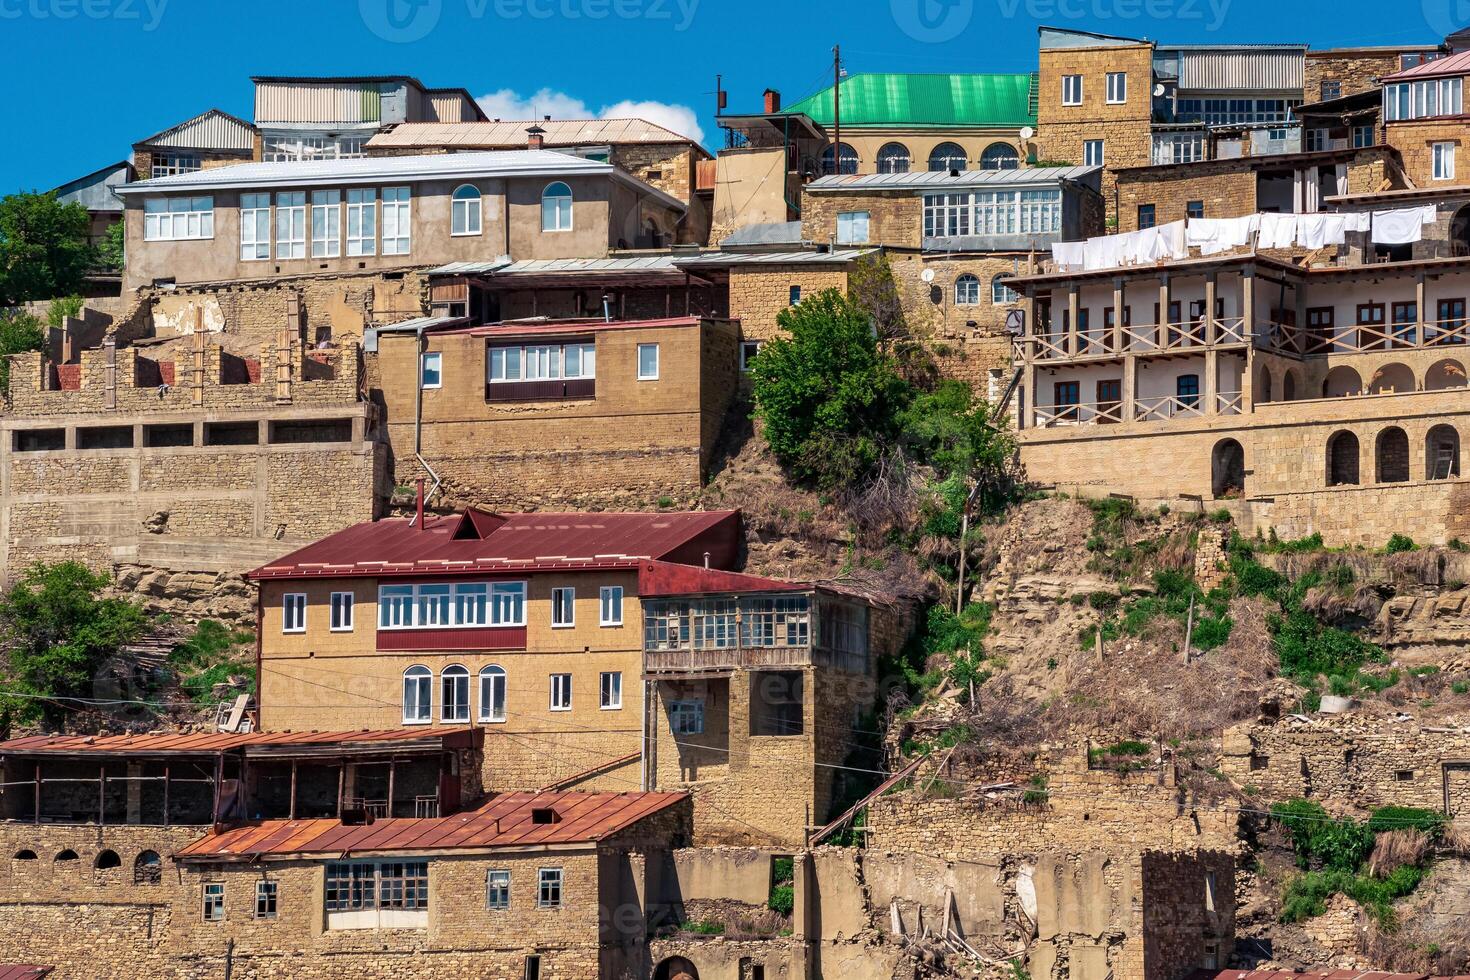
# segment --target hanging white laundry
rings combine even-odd
[[[1069,243],[1054,243],[1051,247],[1053,262],[1058,269],[1071,271],[1083,269],[1085,262],[1085,253],[1086,245],[1082,242],[1071,242]]]
[[[1166,259],[1178,260],[1189,257],[1186,234],[1186,220],[1180,220],[1155,228],[1158,233],[1158,241],[1153,250],[1153,260]]]
[[[1346,215],[1318,213],[1298,216],[1298,228],[1297,243],[1307,249],[1319,249],[1329,245],[1342,245],[1345,241]]]
[[[1290,248],[1295,244],[1299,226],[1299,216],[1294,214],[1263,213],[1261,216],[1258,248]]]
[[[1344,215],[1346,219],[1345,231],[1361,233],[1368,232],[1371,227],[1371,212],[1357,212]]]
[[[1436,221],[1437,209],[1433,204],[1423,207],[1378,211],[1373,211],[1372,230],[1373,244],[1396,245],[1408,244],[1421,241],[1423,237],[1423,225]]]
[[[1188,221],[1186,233],[1186,244],[1191,247],[1200,248],[1203,254],[1211,254],[1211,249],[1215,248],[1223,231],[1224,219],[1193,218]]]

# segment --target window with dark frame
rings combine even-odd
[[[510,870],[496,869],[487,870],[486,885],[486,909],[501,910],[508,909],[510,905],[510,894],[511,874]]]
[[[1156,206],[1153,204],[1138,205],[1138,226],[1140,230],[1156,227]]]
[[[1387,343],[1384,328],[1386,324],[1386,306],[1382,303],[1357,304],[1356,311],[1357,326],[1368,329],[1358,331],[1357,344],[1362,349],[1383,349]]]
[[[1118,413],[1122,403],[1122,379],[1103,379],[1096,383],[1097,403],[1096,407],[1097,415],[1096,422],[1106,424],[1122,421]]]
[[[225,916],[225,908],[224,904],[225,888],[224,883],[205,883],[202,887],[202,920],[208,922],[224,921]]]
[[[563,873],[561,868],[541,868],[538,873],[538,883],[537,902],[538,908],[547,909],[558,909],[562,907]]]
[[[1076,381],[1064,381],[1054,383],[1054,406],[1057,419],[1074,421],[1078,419],[1080,398],[1080,383]]]
[[[256,919],[274,919],[277,915],[278,882],[269,880],[256,881],[254,914]]]
[[[1418,301],[1394,302],[1391,309],[1392,323],[1391,335],[1394,346],[1412,346],[1414,339],[1414,333],[1418,320]]]
[[[1187,202],[1186,207],[1186,216],[1190,219],[1203,219],[1205,215],[1204,203],[1201,199]]]
[[[1184,408],[1197,410],[1200,406],[1200,380],[1198,375],[1190,374],[1177,376],[1176,385],[1176,392],[1179,403]]]

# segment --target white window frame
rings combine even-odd
[[[483,215],[483,195],[479,188],[472,184],[464,184],[454,189],[451,198],[451,237],[473,237],[482,235]],[[467,191],[474,195],[461,197],[461,193]]]
[[[740,368],[743,373],[747,373],[751,370],[753,358],[758,355],[765,343],[761,340],[743,340],[740,346]]]
[[[600,673],[599,689],[600,693],[600,710],[608,711],[621,710],[623,706],[622,693],[622,673],[617,671],[605,672]]]
[[[282,634],[304,634],[307,630],[307,614],[308,598],[306,593],[284,593],[282,599]]]
[[[377,252],[378,209],[376,188],[362,188],[347,190],[346,250],[349,257],[374,256]]]
[[[355,592],[332,592],[330,599],[330,632],[352,632],[354,628]]]
[[[150,178],[156,178],[197,172],[202,169],[200,159],[197,154],[168,152],[153,154],[150,165]]]
[[[256,880],[254,903],[254,918],[267,920],[277,918],[279,903],[279,893],[277,880]],[[269,911],[262,911],[263,900],[269,904]]]
[[[1105,166],[1105,140],[1101,139],[1084,140],[1083,147],[1084,151],[1084,166]]]
[[[214,209],[212,195],[192,197],[156,197],[144,199],[144,241],[167,241],[212,240],[214,236]]]
[[[510,909],[512,873],[509,869],[487,869],[486,876],[486,909],[492,911],[504,911]]]
[[[472,693],[469,669],[461,664],[452,664],[443,668],[440,674],[440,721],[446,724],[466,724],[470,722],[472,714],[471,701]],[[449,697],[451,683],[454,687],[453,698]]]
[[[557,587],[552,589],[551,598],[551,625],[553,629],[570,629],[575,627],[575,587]]]
[[[226,920],[225,890],[225,884],[221,882],[206,882],[201,885],[201,920],[205,922],[222,922]]]
[[[965,273],[956,278],[954,286],[954,302],[956,306],[980,306],[981,282],[978,276],[969,273]]]
[[[502,723],[506,722],[507,674],[504,668],[497,664],[489,664],[482,668],[477,676],[479,697],[478,720],[483,723]],[[498,696],[496,690],[498,686]]]
[[[1062,228],[1062,194],[1060,189],[981,191],[970,193],[926,194],[923,199],[923,238],[979,237],[1022,234],[1026,235],[1059,233]]]
[[[572,673],[552,673],[550,679],[549,710],[553,712],[568,712],[572,710],[573,701],[572,680]]]
[[[311,257],[316,258],[338,258],[341,254],[341,216],[341,191],[333,189],[314,190],[311,194]]]
[[[381,631],[420,629],[515,628],[525,627],[527,583],[523,581],[403,584],[384,583],[379,585],[377,627]],[[426,599],[441,610],[445,609],[445,593],[441,590],[450,586],[446,613],[425,617]]]
[[[407,725],[431,725],[433,717],[433,698],[434,678],[432,670],[425,666],[416,664],[405,669],[401,677],[402,687],[402,724]],[[410,699],[410,686],[412,682],[414,694]],[[411,704],[415,711],[410,713]]]
[[[1432,179],[1438,181],[1455,180],[1456,164],[1456,143],[1449,141],[1442,141],[1432,144]]]
[[[562,868],[539,868],[538,873],[537,898],[537,907],[541,909],[561,909],[564,905],[564,890],[565,882]],[[547,898],[548,888],[554,888],[555,896],[552,901]]]
[[[1106,103],[1110,105],[1121,105],[1126,104],[1128,95],[1127,72],[1108,72],[1106,78]]]
[[[660,377],[660,345],[656,343],[637,345],[637,381],[657,381]],[[645,350],[651,350],[653,354],[653,370],[651,374],[644,373],[644,354]]]
[[[409,186],[383,188],[381,194],[381,255],[410,255],[412,245],[412,194]]]
[[[624,624],[623,615],[624,590],[623,586],[602,586],[599,591],[599,626],[604,628],[615,627],[620,627]]]
[[[275,252],[278,260],[304,259],[307,255],[306,246],[307,237],[306,228],[307,215],[306,196],[305,191],[276,193],[276,205]]]
[[[688,735],[700,735],[704,733],[704,701],[700,699],[669,701],[669,718],[671,734],[675,736]]]
[[[998,274],[992,278],[991,285],[992,305],[1007,305],[1019,302],[1020,297],[1017,291],[1004,284],[1005,274]]]
[[[1074,107],[1083,105],[1084,91],[1083,75],[1077,74],[1070,74],[1061,76],[1062,87],[1061,104],[1065,107]]]
[[[241,196],[240,215],[241,261],[269,261],[272,253],[272,220],[271,197],[268,193],[246,194]]]
[[[839,212],[837,216],[836,231],[836,242],[840,245],[856,245],[869,244],[870,237],[871,212],[864,210]]]
[[[542,233],[569,232],[574,230],[574,196],[569,185],[563,181],[555,181],[543,188],[541,199]],[[556,188],[565,188],[566,194],[550,194]]]
[[[442,388],[443,381],[442,372],[442,352],[426,352],[421,355],[420,374],[421,385],[424,390],[433,390]],[[437,379],[432,384],[427,379],[431,369]]]
[[[1361,148],[1370,147],[1376,144],[1376,129],[1375,124],[1354,125],[1351,130],[1353,148]]]

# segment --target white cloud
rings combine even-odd
[[[704,134],[696,112],[688,106],[650,101],[625,100],[593,111],[585,101],[545,87],[524,99],[517,91],[506,88],[481,96],[477,101],[488,117],[506,120],[530,120],[549,115],[554,119],[619,118],[642,118],[699,142],[703,140]]]

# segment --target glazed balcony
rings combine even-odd
[[[834,668],[853,673],[866,672],[868,653],[868,611],[865,605],[809,595],[729,596],[644,601],[644,668],[647,675],[723,674],[739,669],[783,669],[809,666]]]

